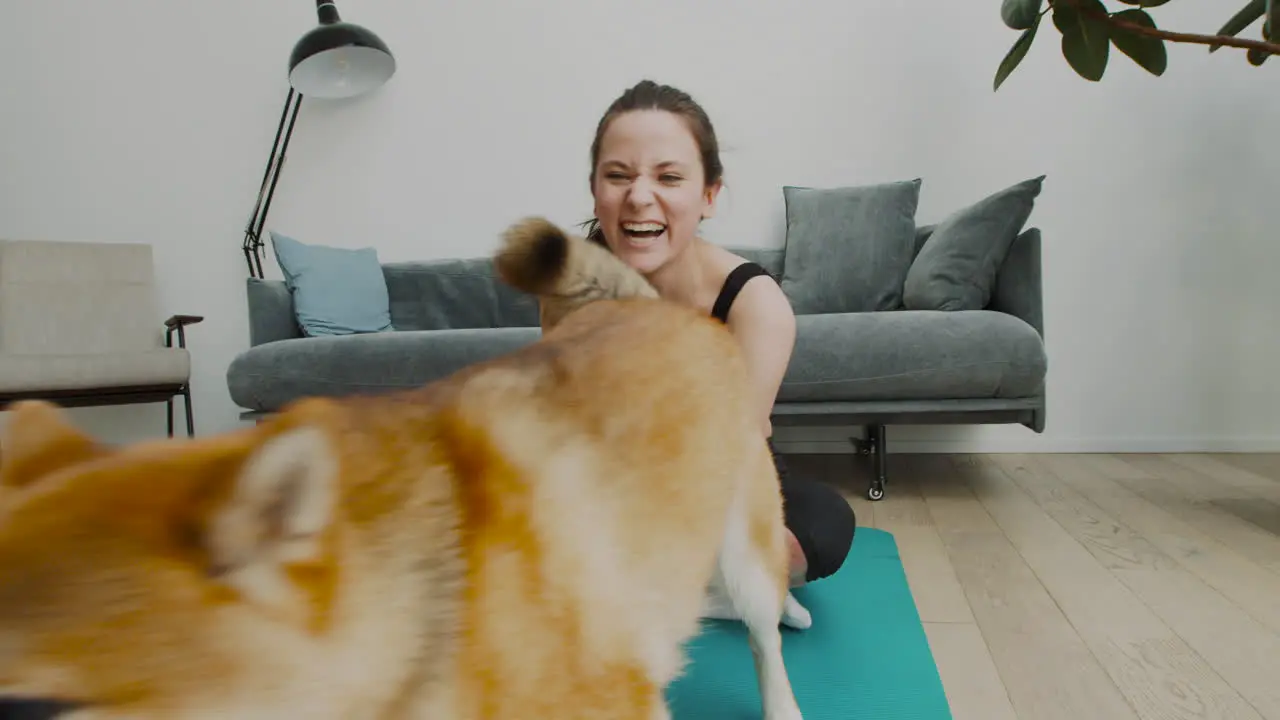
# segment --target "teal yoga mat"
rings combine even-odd
[[[802,632],[783,627],[784,655],[801,710],[807,720],[952,720],[949,706],[891,533],[860,527],[845,565],[836,574],[795,591],[796,598],[812,613],[813,626]],[[759,720],[761,713],[754,667],[741,622],[705,620],[705,629],[688,644],[690,662],[684,675],[669,688],[667,695],[674,720]]]

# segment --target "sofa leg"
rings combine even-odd
[[[872,501],[883,499],[887,477],[886,427],[882,425],[875,425],[871,429],[874,445],[873,459],[874,467],[874,474],[869,484],[868,496]]]
[[[887,461],[885,449],[886,443],[886,431],[884,425],[871,425],[866,428],[867,438],[851,438],[851,442],[860,455],[871,455],[873,463],[873,475],[869,483],[867,494],[870,500],[877,501],[883,498],[887,479]]]
[[[172,396],[166,401],[167,411],[167,434],[169,438],[174,437],[174,400]]]

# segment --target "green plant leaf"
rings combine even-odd
[[[1117,0],[1123,4],[1124,4],[1142,7],[1158,7],[1167,3],[1170,0]]]
[[[993,83],[993,92],[998,90],[1003,83],[1024,58],[1032,45],[1039,25],[1039,15],[1036,20],[1020,34],[1018,38],[999,64]]]
[[[1155,76],[1161,76],[1167,68],[1167,52],[1163,39],[1145,36],[1124,28],[1114,26],[1110,27],[1110,39],[1117,49],[1129,57],[1140,66]],[[1111,18],[1149,28],[1156,28],[1155,22],[1145,10],[1135,8],[1114,14]]]
[[[1001,13],[1002,20],[1009,28],[1017,30],[1025,30],[1031,27],[1038,21],[1044,0],[1002,0]]]
[[[1216,34],[1233,37],[1261,18],[1267,11],[1267,0],[1251,0],[1234,15],[1221,27]],[[1209,45],[1209,53],[1215,52],[1223,46],[1217,44]]]
[[[1110,44],[1109,28],[1105,21],[1094,14],[1106,16],[1107,12],[1100,0],[1079,0],[1079,8],[1070,3],[1054,3],[1053,20],[1055,25],[1062,33],[1061,50],[1064,57],[1075,72],[1084,79],[1096,82],[1103,78],[1108,61]]]
[[[1260,66],[1270,57],[1270,53],[1256,48],[1249,48],[1246,54],[1247,59],[1250,64],[1256,67]]]

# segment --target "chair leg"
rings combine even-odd
[[[184,404],[185,408],[187,433],[188,437],[194,437],[194,420],[190,387],[185,385],[182,392],[184,399]]]
[[[167,433],[169,438],[174,437],[174,400],[172,396],[166,401],[167,409]]]
[[[866,438],[851,438],[851,442],[859,454],[872,456],[873,468],[873,474],[868,487],[868,498],[873,501],[877,501],[883,498],[887,481],[886,432],[884,425],[871,425],[866,428]]]

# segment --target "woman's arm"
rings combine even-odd
[[[753,383],[757,409],[765,437],[772,436],[771,412],[793,352],[796,333],[796,318],[788,300],[778,284],[767,277],[754,278],[745,284],[734,302],[728,318],[728,326],[742,347]]]

